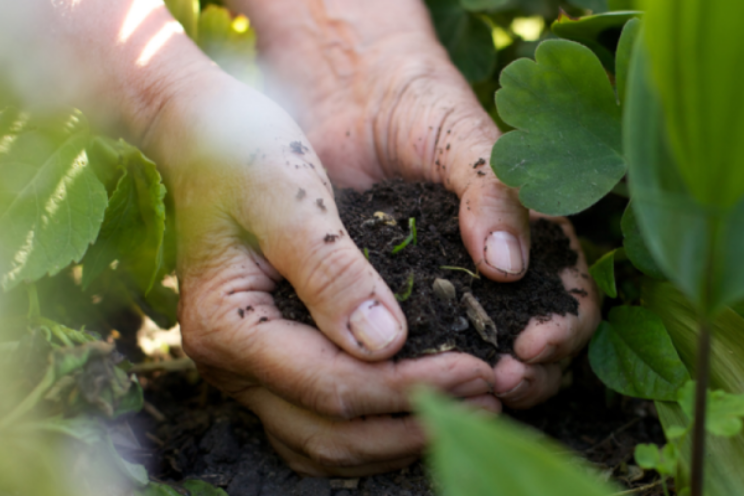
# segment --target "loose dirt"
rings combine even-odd
[[[345,190],[338,194],[337,203],[342,221],[352,239],[367,255],[370,262],[399,299],[409,327],[408,341],[394,359],[418,357],[425,354],[451,350],[467,352],[493,364],[501,353],[511,353],[514,340],[532,318],[547,320],[551,315],[577,314],[578,302],[564,287],[559,272],[576,264],[577,255],[569,246],[569,240],[558,225],[544,220],[535,221],[531,227],[532,240],[529,268],[519,282],[497,283],[479,275],[473,260],[462,243],[458,219],[459,203],[457,196],[436,184],[392,181],[382,183],[363,193]],[[285,318],[315,325],[310,314],[289,283],[284,280],[274,293],[275,302]],[[344,232],[318,233],[325,243],[334,243]],[[415,242],[410,238],[415,225]]]

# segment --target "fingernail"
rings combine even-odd
[[[397,321],[385,306],[377,300],[367,300],[360,305],[353,313],[350,318],[350,330],[358,341],[366,348],[371,351],[377,351],[382,349],[394,340],[402,328]]]
[[[492,391],[492,387],[482,378],[476,378],[461,384],[452,389],[450,392],[453,396],[460,397],[466,397],[480,395],[488,393]]]
[[[524,270],[524,262],[522,256],[521,246],[517,238],[510,233],[503,231],[498,231],[490,234],[486,239],[486,244],[485,257],[488,264],[497,269],[510,274],[521,274]]]
[[[556,351],[556,347],[552,345],[546,345],[542,352],[533,358],[526,362],[531,364],[535,363],[542,363],[549,362],[552,357]]]
[[[512,399],[517,397],[523,393],[527,389],[528,385],[527,380],[522,380],[519,384],[510,390],[502,393],[496,393],[495,396],[502,398]]]

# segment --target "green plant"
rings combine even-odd
[[[736,63],[744,52],[734,21],[744,8],[739,2],[721,1],[714,5],[696,0],[648,2],[648,11],[611,12],[576,18],[562,16],[551,25],[557,38],[543,41],[534,50],[534,60],[518,59],[500,71],[496,100],[497,121],[506,132],[494,146],[490,165],[505,184],[518,188],[523,205],[550,215],[570,215],[586,210],[610,193],[631,198],[621,223],[623,242],[598,257],[590,272],[603,292],[613,300],[613,307],[590,344],[590,360],[595,371],[608,387],[624,394],[656,400],[669,442],[663,449],[640,445],[636,460],[644,466],[656,468],[663,477],[675,476],[677,491],[695,496],[737,494],[744,486],[737,476],[719,468],[736,459],[740,464],[741,403],[742,383],[730,379],[710,393],[711,329],[726,330],[716,338],[732,340],[744,330],[744,324],[731,318],[744,296],[744,267],[737,259],[744,250],[744,150],[737,137],[744,128],[744,103],[736,89],[744,85],[744,73]],[[686,325],[670,324],[666,307],[646,303],[670,291],[675,291],[674,307],[685,307]],[[616,283],[615,265],[636,273],[620,287]],[[692,338],[699,339],[694,366],[691,348],[681,349],[681,334],[688,346]],[[712,367],[714,375],[727,367],[714,353]],[[509,494],[563,494],[558,491],[531,492],[527,488]],[[727,373],[741,379],[739,367]],[[435,424],[435,436],[448,426]],[[705,448],[705,429],[713,436]],[[545,465],[535,458],[534,471]],[[726,327],[719,324],[724,315],[728,319]],[[716,477],[703,479],[704,470]]]
[[[218,496],[226,493],[198,480],[174,486],[150,481],[144,466],[127,462],[117,451],[109,432],[126,423],[125,415],[143,407],[142,390],[127,361],[117,355],[113,339],[103,340],[92,328],[105,335],[111,328],[106,318],[125,309],[148,316],[165,328],[174,325],[178,294],[161,281],[174,270],[173,224],[165,188],[155,164],[135,147],[123,141],[95,134],[82,114],[74,108],[45,114],[44,109],[26,110],[0,80],[0,278],[0,446],[0,494],[95,494],[168,495],[188,493]],[[211,6],[202,12],[194,0],[174,0],[167,3],[186,30],[204,50],[233,75],[254,86],[261,81],[255,63],[255,36],[245,17],[233,18],[225,8]]]

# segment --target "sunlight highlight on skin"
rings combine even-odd
[[[163,0],[135,0],[127,14],[118,38],[120,43],[125,43],[134,32],[142,23],[152,11],[164,5]]]
[[[147,43],[136,63],[139,67],[144,67],[157,52],[173,35],[183,33],[184,31],[182,25],[175,21],[170,21],[164,25],[162,29]]]

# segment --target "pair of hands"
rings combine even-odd
[[[243,403],[262,419],[272,444],[296,471],[316,475],[355,476],[403,467],[417,458],[426,440],[412,418],[390,415],[409,410],[408,393],[415,384],[428,384],[486,410],[498,413],[503,405],[526,408],[557,392],[561,374],[558,361],[575,353],[586,342],[599,320],[595,287],[579,275],[588,269],[582,255],[577,268],[562,275],[567,288],[583,288],[578,316],[553,317],[549,322],[532,322],[514,344],[519,361],[507,355],[493,368],[468,354],[450,353],[394,363],[388,360],[406,340],[406,321],[392,293],[347,235],[328,245],[323,238],[342,229],[330,184],[361,189],[388,177],[441,182],[461,198],[460,223],[463,240],[483,276],[506,282],[518,280],[529,265],[529,213],[519,203],[516,193],[499,182],[488,167],[480,177],[472,164],[488,157],[499,132],[437,41],[422,0],[380,0],[374,3],[337,0],[233,0],[231,8],[247,13],[257,32],[270,94],[293,114],[294,119],[271,100],[218,70],[181,32],[158,0],[63,0],[44,4],[56,29],[48,36],[40,22],[38,36],[76,58],[90,90],[80,91],[79,105],[89,116],[118,114],[132,136],[159,165],[174,200],[179,237],[178,266],[181,294],[180,315],[185,349],[208,380]],[[309,309],[320,330],[282,319],[270,295],[281,276],[287,277]],[[580,247],[567,221],[560,220],[577,251]]]

